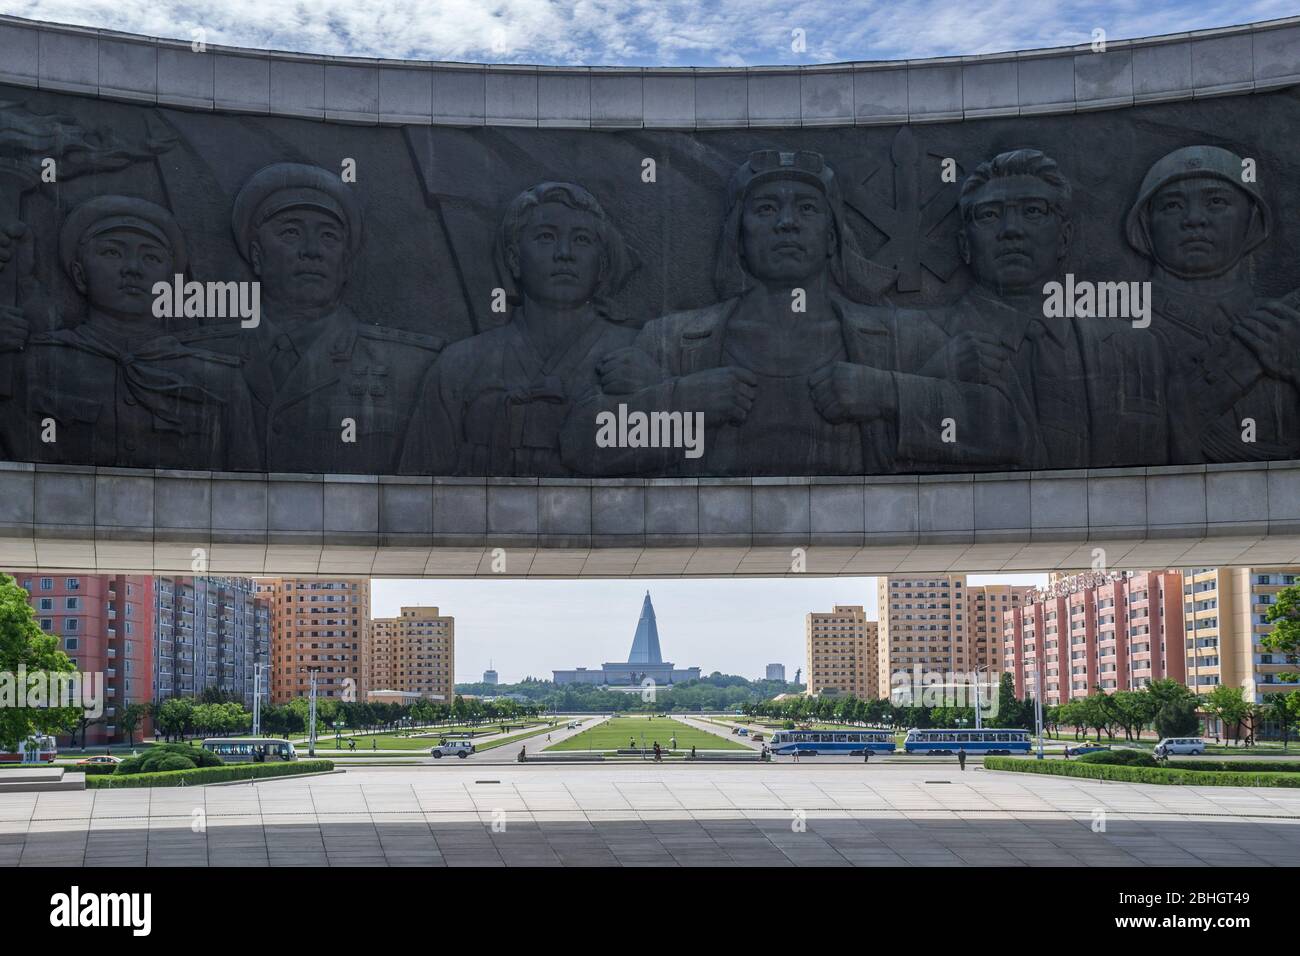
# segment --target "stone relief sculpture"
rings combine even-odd
[[[972,335],[986,354],[983,367],[990,382],[1004,382],[1041,443],[1036,452],[1038,464],[1046,469],[1168,462],[1173,434],[1168,426],[1165,373],[1156,341],[1147,329],[1136,329],[1129,318],[1110,316],[1071,317],[1045,315],[1045,285],[1062,279],[1074,232],[1071,186],[1054,159],[1038,150],[1021,149],[1002,153],[979,165],[963,184],[959,207],[962,224],[957,243],[976,283],[955,305],[931,313],[950,336]]]
[[[144,199],[109,195],[85,202],[67,217],[59,237],[60,262],[88,306],[84,323],[32,335],[27,341],[23,373],[24,449],[29,460],[59,463],[184,468],[203,463],[234,470],[259,470],[262,464],[250,397],[236,358],[185,344],[166,332],[152,311],[154,283],[184,272],[187,264],[185,238],[170,211]]]
[[[187,335],[185,341],[237,354],[258,407],[258,430],[264,436],[267,470],[287,472],[371,471],[393,473],[418,384],[443,342],[435,337],[362,322],[342,300],[352,267],[362,245],[362,212],[353,192],[335,174],[311,165],[284,163],[263,168],[244,185],[233,204],[232,225],[238,249],[261,284],[262,314],[257,326],[247,329],[239,322],[224,322]]]
[[[1132,168],[1103,143],[1088,155],[1066,155],[1062,128],[1138,122],[1126,115],[1043,120],[1043,147],[1006,149],[1039,120],[999,120],[950,132],[975,158],[966,177],[926,185],[938,140],[909,127],[888,146],[868,130],[788,131],[781,149],[764,148],[755,131],[722,132],[710,142],[652,133],[666,187],[618,185],[599,132],[556,133],[537,153],[469,131],[431,133],[423,154],[385,156],[385,174],[348,182],[285,120],[250,133],[219,116],[181,121],[169,110],[113,105],[121,131],[93,131],[70,97],[67,112],[46,113],[0,98],[0,458],[66,464],[285,472],[534,477],[870,475],[1272,460],[1300,458],[1300,288],[1300,271],[1277,253],[1294,224],[1274,217],[1294,201],[1294,185],[1273,174],[1257,183],[1255,160],[1217,145],[1179,145],[1177,131],[1207,124],[1153,123],[1142,128],[1166,154],[1148,169]],[[253,319],[202,312],[191,321],[156,312],[158,290],[178,277],[206,284],[256,284],[260,308]],[[198,123],[230,131],[232,151],[254,142],[267,158],[311,156],[323,163],[281,162],[208,179],[216,191],[201,196],[193,178],[235,159],[177,149]],[[1080,285],[1150,286],[1140,315],[1052,310],[1048,290],[1073,287]],[[440,190],[482,152],[497,165],[467,193]],[[1218,111],[1224,142],[1250,141],[1225,105],[1199,101],[1160,109]],[[686,442],[636,440],[622,425],[636,415]],[[702,229],[719,237],[713,259],[696,239]],[[1285,94],[1266,94],[1277,116],[1290,107]],[[700,147],[690,162],[674,163],[685,143]],[[673,247],[685,222],[691,252]],[[44,160],[55,160],[58,181],[43,178]],[[699,421],[698,442],[679,429]]]
[[[1282,303],[1262,305],[1249,284],[1248,256],[1271,235],[1271,211],[1257,183],[1243,176],[1243,157],[1212,146],[1190,146],[1163,156],[1146,174],[1124,224],[1128,242],[1151,262],[1154,331],[1173,378],[1170,406],[1176,416],[1174,427],[1183,435],[1197,437],[1189,460],[1222,461],[1296,457],[1300,452],[1300,393],[1297,389],[1297,358],[1300,354],[1300,312]]]
[[[1026,423],[1001,391],[974,381],[947,381],[920,373],[927,359],[954,349],[938,327],[919,314],[903,322],[893,308],[871,308],[861,300],[876,297],[889,280],[863,259],[850,232],[833,172],[820,153],[759,151],[735,171],[728,189],[729,208],[719,246],[715,285],[724,298],[715,305],[651,320],[636,339],[636,347],[662,371],[663,381],[631,393],[620,393],[613,369],[604,378],[605,391],[571,419],[565,447],[572,467],[596,474],[640,473],[749,475],[882,473],[894,470],[902,460],[926,470],[968,462],[1012,466],[1034,442]],[[677,448],[598,449],[590,439],[594,416],[621,405],[642,412],[702,413],[706,430],[703,455],[691,461]],[[970,414],[971,440],[966,446],[943,440],[945,417]]]
[[[568,475],[560,456],[560,434],[575,402],[596,390],[601,359],[630,345],[637,332],[615,321],[607,298],[623,279],[626,256],[622,237],[593,195],[580,185],[545,181],[522,192],[509,205],[497,233],[494,254],[506,299],[513,307],[509,323],[450,345],[429,373],[415,405],[400,468],[403,473],[486,475]]]

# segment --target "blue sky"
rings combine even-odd
[[[14,16],[189,40],[193,29],[203,29],[210,43],[339,55],[569,65],[741,66],[964,55],[1088,42],[1097,28],[1113,39],[1172,33],[1297,15],[1296,0],[885,0],[443,0],[185,0],[0,0],[0,12]],[[797,30],[803,31],[805,50],[792,50]]]
[[[768,579],[681,579],[570,581],[469,580],[373,580],[372,615],[397,616],[401,605],[433,605],[456,617],[456,681],[478,681],[492,662],[505,682],[515,682],[528,675],[550,678],[550,671],[627,660],[646,589],[652,594],[664,657],[683,667],[698,666],[706,673],[718,670],[751,678],[763,676],[766,663],[785,663],[789,680],[804,663],[804,622],[808,611],[829,611],[835,604],[864,605],[870,619],[876,615],[876,579],[871,577]],[[1046,584],[1047,575],[968,575],[968,583]]]

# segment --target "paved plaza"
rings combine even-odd
[[[821,765],[479,766],[456,763],[443,766],[368,768],[308,778],[223,786],[18,794],[0,796],[0,866],[76,866],[695,865],[1066,865],[1300,865],[1300,789],[1153,786],[1039,777],[936,765],[902,766]]]

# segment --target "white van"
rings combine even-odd
[[[1154,755],[1161,758],[1173,755],[1204,755],[1206,748],[1205,740],[1198,738],[1164,738],[1154,748]]]
[[[467,757],[475,752],[475,745],[470,741],[447,741],[431,748],[430,754],[434,759],[439,759],[445,755],[454,755],[462,759]]]

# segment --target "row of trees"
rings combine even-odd
[[[457,692],[464,694],[511,694],[525,697],[546,712],[639,712],[658,713],[673,712],[732,711],[778,694],[803,691],[803,686],[779,681],[758,680],[752,681],[740,676],[715,672],[705,677],[672,685],[641,688],[636,692],[613,690],[593,685],[568,684],[560,685],[530,677],[517,684],[497,685],[478,683],[456,685]]]
[[[1139,691],[1119,691],[1108,694],[1098,690],[1086,698],[1070,701],[1049,709],[1053,726],[1072,726],[1077,740],[1092,729],[1099,741],[1103,733],[1113,741],[1121,731],[1126,740],[1134,740],[1148,726],[1160,737],[1192,736],[1202,733],[1200,713],[1217,718],[1224,735],[1230,741],[1253,743],[1266,727],[1271,728],[1287,746],[1300,724],[1300,691],[1271,695],[1262,703],[1247,702],[1242,688],[1219,684],[1208,695],[1198,695],[1174,680],[1160,680]]]
[[[1201,733],[1201,713],[1217,717],[1228,739],[1253,741],[1266,726],[1273,728],[1286,745],[1300,727],[1300,691],[1274,695],[1259,705],[1246,700],[1242,688],[1220,685],[1207,695],[1198,695],[1176,681],[1165,678],[1139,690],[1107,693],[1097,688],[1090,696],[1043,708],[1043,725],[1050,734],[1071,726],[1077,741],[1093,731],[1099,741],[1104,733],[1112,742],[1122,733],[1125,740],[1134,741],[1149,727],[1161,737],[1193,736]],[[864,700],[851,696],[801,696],[747,704],[745,714],[801,723],[817,721],[894,728],[951,728],[975,726],[972,707],[908,706],[881,699]],[[1003,674],[999,685],[997,710],[984,712],[983,721],[987,726],[1033,729],[1035,725],[1033,698],[1015,699],[1013,675]]]

